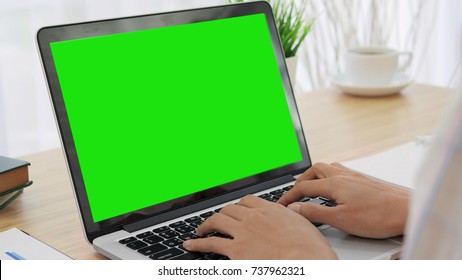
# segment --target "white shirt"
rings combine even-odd
[[[404,251],[402,257],[406,259],[462,259],[462,91],[455,92],[447,112],[438,130],[433,144],[426,158],[416,182],[416,189],[411,202],[409,221],[406,229]]]

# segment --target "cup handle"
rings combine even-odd
[[[410,64],[412,60],[413,56],[414,55],[410,52],[400,52],[399,54],[400,58],[401,56],[405,56],[406,57],[406,61],[398,68],[398,71],[404,71]]]

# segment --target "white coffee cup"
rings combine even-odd
[[[395,74],[398,72],[404,71],[410,64],[412,60],[412,52],[400,52],[394,49],[377,47],[362,47],[360,48],[353,48],[346,51],[344,57],[345,75],[350,82],[356,85],[363,86],[386,86],[391,82]],[[400,63],[401,57],[403,57],[402,63]]]

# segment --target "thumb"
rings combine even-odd
[[[304,217],[308,220],[312,222],[318,222],[322,223],[331,224],[332,219],[335,211],[334,207],[329,207],[321,205],[315,203],[305,202],[294,202],[296,203],[288,204],[287,208],[299,214]]]

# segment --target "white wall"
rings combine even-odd
[[[306,83],[297,85],[306,90],[330,85],[330,77],[342,71],[342,52],[351,47],[366,46],[385,46],[404,51],[411,51],[414,55],[413,62],[406,72],[419,83],[428,83],[441,86],[452,86],[457,84],[455,80],[450,79],[462,57],[462,16],[462,2],[457,0],[314,0],[309,0],[309,6],[311,14],[317,17],[314,28],[305,43],[302,53],[305,63],[300,67],[302,76],[310,79],[299,79]]]
[[[223,0],[58,0],[22,0],[20,1],[0,1],[0,155],[13,156],[19,156],[58,147],[60,144],[44,78],[42,73],[41,66],[35,43],[35,33],[40,27],[59,24],[82,21],[160,12],[178,9],[183,9],[222,4]]]
[[[35,32],[43,26],[140,14],[160,12],[164,11],[222,4],[226,0],[29,0],[11,1],[1,0],[0,5],[0,155],[19,156],[58,147],[60,144],[47,90],[35,44]],[[427,22],[435,25],[433,35],[419,44],[428,44],[430,49],[425,55],[425,59],[415,70],[415,79],[420,82],[446,86],[461,57],[460,46],[462,19],[462,2],[455,0],[421,0],[436,3],[438,9],[435,17],[427,16]],[[310,90],[313,86],[305,82],[308,74],[300,67],[297,81],[301,82],[298,89]],[[309,58],[310,62],[319,63],[330,60],[321,57],[323,52]],[[321,23],[325,14],[318,14]],[[333,74],[325,71],[324,78]],[[321,44],[321,51],[329,46]],[[329,1],[333,3],[343,3],[338,1]],[[309,37],[307,43],[314,39]],[[301,64],[307,64],[305,59]]]

